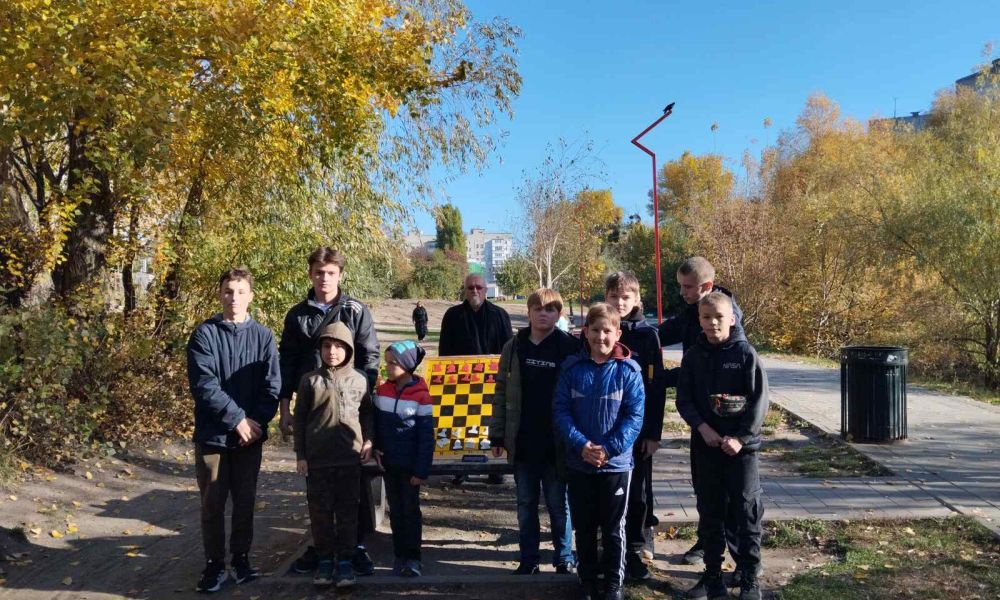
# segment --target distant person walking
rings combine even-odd
[[[423,341],[428,332],[428,315],[426,310],[422,305],[421,301],[417,301],[412,313],[412,317],[418,341]]]
[[[509,315],[504,309],[486,300],[486,283],[481,275],[470,273],[465,278],[463,287],[464,301],[460,304],[449,308],[442,317],[439,346],[439,356],[482,355],[494,354],[499,355],[507,341],[513,337],[512,329]],[[489,483],[498,484],[503,482],[503,476],[499,474],[491,474],[488,479]],[[459,485],[465,480],[461,474],[453,478],[453,484]]]

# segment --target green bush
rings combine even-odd
[[[44,464],[58,463],[82,445],[114,445],[150,435],[175,435],[190,432],[191,412],[187,391],[184,352],[167,348],[183,348],[184,343],[164,344],[149,334],[152,329],[148,314],[139,312],[127,321],[121,314],[72,315],[59,305],[50,305],[0,314],[0,419],[5,454],[15,453]]]

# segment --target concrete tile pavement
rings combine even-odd
[[[1000,435],[1000,408],[966,398],[935,393],[913,386],[907,386],[908,439],[888,444],[851,444],[854,448],[893,471],[896,477],[820,480],[782,478],[763,482],[768,519],[801,517],[820,518],[944,516],[956,512],[976,517],[996,533],[1000,534]],[[764,358],[773,401],[826,433],[840,436],[840,398],[839,369],[831,369],[787,359]],[[682,481],[664,482],[656,478],[657,514],[661,514],[661,506],[685,505],[679,497],[684,490],[691,494],[688,475],[686,491]],[[666,352],[667,358],[680,361],[680,351],[677,347]],[[677,472],[663,475],[677,478]],[[676,515],[663,515],[669,520]]]

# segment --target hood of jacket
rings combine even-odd
[[[354,346],[353,335],[348,327],[343,323],[339,321],[326,325],[321,332],[317,341],[318,346],[322,347],[322,340],[326,338],[331,338],[345,344],[348,348],[345,362],[333,368],[349,367],[353,364]]]
[[[712,344],[708,341],[704,332],[700,333],[697,339],[697,345],[703,349],[714,350],[723,350],[731,348],[739,343],[748,341],[742,329],[734,325],[731,329],[729,337],[725,341],[720,344]]]

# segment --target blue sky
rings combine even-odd
[[[734,171],[745,148],[757,153],[782,130],[791,128],[807,97],[818,90],[839,103],[843,114],[864,120],[874,115],[892,116],[895,103],[898,115],[929,108],[937,90],[949,87],[981,61],[984,44],[1000,41],[999,0],[913,1],[907,3],[849,0],[813,2],[804,0],[687,2],[659,1],[467,0],[478,19],[502,16],[523,30],[519,59],[524,88],[514,104],[514,119],[499,123],[509,136],[484,170],[463,174],[440,187],[463,214],[464,226],[511,231],[517,212],[515,190],[525,169],[531,170],[544,159],[546,144],[563,137],[571,141],[591,137],[605,166],[604,187],[610,187],[619,206],[648,220],[644,202],[651,185],[650,158],[628,142],[660,115],[667,102],[676,102],[675,113],[642,140],[657,153],[660,164],[690,150],[695,153],[719,152],[728,158]],[[414,215],[420,230],[433,233],[433,218],[424,213]],[[765,116],[774,120],[769,132],[762,127]],[[714,137],[709,128],[714,121],[720,126]]]

